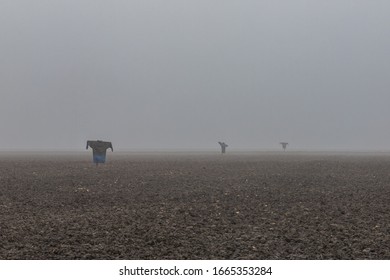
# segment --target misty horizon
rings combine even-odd
[[[385,1],[318,1],[300,0],[292,2],[284,1],[164,1],[51,1],[32,2],[25,0],[17,1],[5,0],[0,3],[0,72],[1,101],[0,106],[0,151],[55,150],[84,150],[87,139],[111,141],[116,151],[181,150],[196,150],[219,151],[218,141],[225,141],[229,146],[226,152],[242,150],[269,150],[282,151],[281,141],[289,142],[286,151],[332,150],[361,151],[390,151],[389,109],[390,99],[390,20],[387,13],[390,3]]]

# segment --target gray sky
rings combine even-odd
[[[290,149],[357,149],[390,150],[390,2],[383,0],[367,1],[351,0],[296,0],[292,1],[264,0],[109,0],[0,0],[0,149],[84,149],[86,139],[99,139],[111,141],[116,149],[219,149],[217,141],[226,141],[232,149],[280,149],[279,141],[290,141]]]

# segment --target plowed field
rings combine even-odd
[[[92,162],[90,153],[72,154],[0,154],[0,259],[212,259],[390,259],[390,155],[372,154],[335,154],[315,153],[230,153],[223,155],[215,153],[169,153],[163,154],[109,153],[107,163],[96,167]]]

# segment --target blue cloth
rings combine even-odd
[[[94,163],[105,163],[106,157],[106,155],[94,155],[93,158]]]

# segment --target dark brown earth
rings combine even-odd
[[[0,154],[0,259],[228,259],[390,259],[390,155],[367,154],[281,153],[216,154],[182,153],[161,154],[108,153],[108,163],[94,167],[89,153],[75,154]]]

